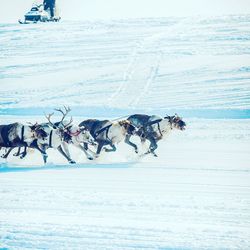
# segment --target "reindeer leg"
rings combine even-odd
[[[98,158],[102,149],[102,148],[104,145],[104,143],[103,142],[99,142],[98,145],[96,154],[96,158]]]
[[[7,158],[10,153],[14,148],[10,148],[7,152],[8,153],[6,153],[2,156],[1,157],[5,159]]]
[[[84,149],[87,150],[88,150],[88,144],[84,142],[83,145],[84,145]]]
[[[71,158],[70,153],[68,148],[68,144],[67,143],[63,141],[62,144],[62,148],[63,150],[66,154],[71,160],[72,161],[75,163]]]
[[[157,157],[157,154],[154,152],[157,148],[158,147],[155,139],[153,138],[148,138],[150,142],[150,146],[148,152],[146,152],[146,154],[151,153],[156,157]]]
[[[138,153],[138,149],[137,145],[133,143],[130,141],[131,135],[126,135],[125,139],[125,143],[126,143],[131,146],[135,149],[135,153]]]
[[[109,145],[113,148],[111,149],[105,148],[105,152],[114,152],[118,149],[114,146],[116,145],[111,144]]]
[[[20,158],[23,159],[27,154],[27,145],[26,147],[25,145],[24,150],[21,154]],[[21,149],[20,147],[19,149]]]
[[[47,160],[48,156],[46,152],[46,147],[43,145],[38,145],[36,141],[36,144],[34,144],[34,148],[36,149],[42,154],[44,163],[45,165],[47,162]]]
[[[20,155],[21,147],[18,147],[18,151],[17,152],[12,155],[14,156],[19,156]]]
[[[83,143],[84,147],[85,150],[90,152],[90,153],[94,155],[95,154],[92,150],[88,148],[88,143],[85,142]]]
[[[84,148],[86,147],[84,147],[80,144],[72,144],[77,148],[78,148],[85,153],[86,157],[90,160],[93,160],[94,159],[92,155],[88,153],[88,148],[87,146],[87,150]]]
[[[61,146],[61,145],[57,148],[60,153],[67,159],[70,164],[74,164],[77,162],[74,161],[69,157],[67,155],[63,150]]]

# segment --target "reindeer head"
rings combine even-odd
[[[42,126],[36,122],[35,124],[29,123],[30,124],[29,128],[30,127],[33,139],[34,138],[43,139],[47,137],[48,135],[44,130]]]
[[[57,111],[61,113],[62,113],[63,117],[62,115],[61,121],[53,123],[52,121],[51,123],[51,118],[54,113],[48,114],[50,115],[45,115],[50,125],[54,129],[58,130],[61,136],[61,138],[67,142],[69,142],[71,141],[71,137],[69,133],[68,134],[69,129],[72,125],[73,120],[71,116],[70,121],[65,120],[65,118],[67,115],[71,110],[69,107],[64,106],[65,111],[64,111],[61,109],[54,109]]]
[[[63,141],[70,144],[71,143],[73,143],[72,138],[72,137],[68,132],[67,130],[67,132],[63,131],[62,133],[61,131],[61,136]]]
[[[82,126],[78,128],[80,132],[82,139],[84,142],[87,142],[93,145],[95,145],[95,140],[88,129],[86,127]]]
[[[168,119],[170,123],[172,128],[175,128],[179,130],[185,130],[186,124],[182,119],[183,118],[179,117],[176,113],[174,116],[168,116],[168,114],[165,118],[164,116],[164,119]]]

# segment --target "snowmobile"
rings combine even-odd
[[[34,3],[30,11],[27,12],[24,16],[24,21],[23,21],[19,19],[18,21],[20,24],[24,24],[42,22],[47,22],[51,21],[53,22],[57,22],[61,19],[60,16],[57,15],[57,11],[55,7],[55,11],[56,15],[53,17],[51,17],[49,9],[48,10],[44,10],[44,5],[42,4],[39,5],[35,4]]]

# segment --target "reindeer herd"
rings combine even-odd
[[[42,155],[44,163],[46,163],[48,156],[46,152],[47,148],[53,148],[59,151],[67,160],[71,164],[76,162],[71,158],[68,146],[70,144],[82,150],[88,159],[92,160],[98,157],[102,151],[109,152],[116,151],[116,146],[119,142],[123,141],[134,148],[135,153],[138,153],[138,146],[130,140],[132,136],[136,136],[140,138],[141,144],[149,140],[149,146],[147,150],[144,154],[152,154],[156,157],[157,142],[160,140],[173,129],[184,130],[186,126],[185,122],[177,115],[161,117],[155,115],[137,114],[129,116],[122,120],[108,120],[88,119],[83,121],[78,125],[73,125],[73,121],[72,116],[68,122],[66,118],[70,111],[69,106],[62,109],[54,109],[62,115],[61,121],[56,122],[52,122],[51,119],[54,113],[45,116],[47,120],[47,123],[25,125],[17,122],[12,124],[4,125],[0,125],[0,149],[5,147],[5,153],[1,157],[6,159],[13,149],[17,147],[17,151],[13,156],[19,156],[22,160],[27,154],[27,148],[32,148],[38,150]]]

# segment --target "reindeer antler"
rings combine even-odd
[[[64,128],[66,128],[71,125],[71,124],[73,121],[72,115],[69,122],[69,124],[68,122],[65,126],[63,123]]]
[[[51,121],[50,119],[51,117],[54,113],[55,112],[51,113],[48,115],[45,114],[45,116],[50,124],[50,126],[51,124],[53,128],[54,126],[54,125]]]
[[[65,112],[60,108],[56,109],[55,110],[61,113],[62,113],[63,116],[60,122],[62,123],[65,118],[70,111],[71,111],[70,107],[68,107],[64,106]]]

